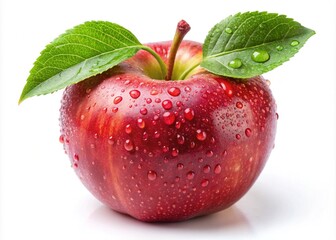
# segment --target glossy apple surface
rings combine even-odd
[[[64,92],[61,109],[61,141],[76,173],[87,188],[96,198],[114,210],[130,215],[142,221],[179,221],[222,210],[232,205],[246,193],[260,174],[273,147],[277,123],[276,105],[266,81],[260,76],[240,81],[214,75],[199,68],[191,72],[185,80],[155,80],[160,74],[160,68],[152,56],[146,52],[140,51],[137,55],[114,68],[104,73],[69,87]],[[202,54],[202,46],[197,42],[183,41],[179,49],[173,74],[173,79],[178,77],[190,66],[197,62]],[[166,62],[171,42],[149,44]]]

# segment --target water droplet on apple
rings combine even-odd
[[[190,141],[190,147],[191,149],[195,148],[196,144],[196,143],[192,141],[191,143]]]
[[[175,97],[180,95],[181,90],[177,87],[170,87],[172,88],[168,89],[168,93],[172,96],[176,96]]]
[[[175,121],[175,117],[174,113],[168,112],[164,112],[163,115],[163,119],[165,124],[170,125],[172,125]]]
[[[222,170],[221,165],[219,164],[217,164],[214,169],[215,174],[219,174]]]
[[[188,108],[187,107],[184,111],[184,115],[185,119],[189,120],[189,121],[193,120],[195,114],[193,110],[194,109]]]
[[[187,174],[187,179],[192,180],[194,178],[195,174],[193,171],[189,171]]]
[[[130,83],[130,80],[125,80],[124,84],[127,85]]]
[[[59,142],[63,144],[65,141],[65,135],[63,134],[61,134],[59,138]]]
[[[179,134],[177,134],[177,140],[178,144],[182,145],[183,143],[184,145],[185,140],[184,136],[183,136]]]
[[[171,155],[174,157],[178,156],[179,152],[179,150],[175,148],[172,148]]]
[[[241,135],[240,134],[236,134],[236,138],[238,141],[241,137]]]
[[[156,103],[160,103],[161,101],[161,99],[160,98],[156,98],[155,101]]]
[[[121,102],[123,98],[121,96],[117,96],[118,97],[115,97],[113,102],[115,103],[113,104],[117,104]]]
[[[164,100],[162,103],[162,107],[166,110],[167,110],[171,109],[173,105],[171,101],[169,100]]]
[[[266,83],[269,87],[271,85],[271,81],[267,79],[268,80],[265,80]]]
[[[124,147],[126,151],[132,151],[134,149],[134,145],[132,141],[129,139],[127,139],[124,144]]]
[[[163,152],[165,153],[169,151],[169,147],[167,146],[163,146],[162,149]]]
[[[182,163],[178,163],[177,165],[177,169],[180,170],[181,170],[185,167],[184,166]]]
[[[293,40],[290,45],[293,47],[299,45],[299,41],[295,40]]]
[[[145,128],[145,122],[142,118],[138,118],[137,121],[137,123],[138,127],[142,129]]]
[[[150,92],[151,95],[157,95],[158,93],[159,92],[155,89],[152,89]]]
[[[152,100],[151,98],[146,98],[146,103],[149,104],[153,101]]]
[[[132,128],[130,124],[127,124],[125,127],[125,131],[128,135],[129,134],[132,132]]]
[[[278,121],[279,117],[279,114],[277,112],[276,114],[276,118]]]
[[[176,129],[180,129],[181,127],[181,122],[177,121],[175,123],[175,127]]]
[[[204,178],[201,182],[201,186],[204,187],[208,186],[209,182],[209,180],[205,179]]]
[[[208,157],[212,157],[213,155],[213,151],[209,150],[206,152],[206,156]]]
[[[231,60],[228,64],[228,66],[234,69],[237,69],[241,67],[242,66],[242,62],[239,58],[235,58],[237,59]]]
[[[209,173],[211,169],[212,168],[208,165],[205,165],[203,168],[203,172],[205,173]]]
[[[139,90],[131,90],[129,93],[132,98],[135,99],[139,98],[140,94],[141,94]]]
[[[146,141],[147,141],[149,136],[147,132],[143,132],[143,140]]]
[[[227,95],[231,96],[233,93],[232,89],[229,83],[222,81],[221,80],[220,85],[224,91]]]
[[[74,154],[73,158],[75,161],[79,161],[79,155],[78,154]]]
[[[248,137],[250,137],[252,133],[252,130],[250,128],[246,128],[245,131],[245,135]]]
[[[147,108],[142,108],[141,107],[140,112],[142,115],[146,115],[148,112]]]
[[[113,114],[114,113],[118,112],[118,107],[113,107],[112,110]]]
[[[191,90],[192,89],[188,86],[187,86],[183,89],[187,92],[190,92]]]
[[[110,136],[108,139],[108,144],[113,145],[115,142],[113,138],[113,136]]]
[[[150,181],[154,181],[157,177],[157,173],[155,171],[151,170],[149,172],[148,170],[147,176]]]
[[[103,110],[104,113],[108,112],[107,111],[107,107],[104,107]]]
[[[206,132],[205,132],[200,129],[196,130],[196,138],[200,141],[204,141],[205,140],[207,136]]]
[[[225,32],[229,34],[232,34],[233,32],[233,31],[230,27],[226,27],[228,28],[225,28]]]
[[[181,106],[182,108],[183,104],[181,101],[177,101],[176,104],[176,106],[180,108]]]
[[[253,61],[257,62],[258,63],[263,63],[269,60],[270,58],[270,57],[269,53],[265,50],[257,50],[253,52],[251,57]]]
[[[243,104],[241,102],[237,102],[236,105],[237,108],[242,109],[243,108]]]
[[[160,136],[160,133],[157,131],[154,132],[154,137],[157,138],[161,137]]]

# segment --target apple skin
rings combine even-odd
[[[64,92],[60,111],[61,141],[75,171],[82,182],[93,195],[103,203],[116,211],[130,215],[139,220],[148,222],[171,221],[179,221],[216,212],[229,207],[242,197],[254,183],[262,170],[274,146],[277,118],[275,101],[264,78],[260,76],[245,80],[232,79],[211,74],[199,67],[189,74],[188,79],[177,81],[168,81],[152,79],[160,70],[154,58],[146,52],[140,51],[133,57],[106,72],[69,87]],[[202,47],[199,43],[183,40],[176,58],[175,76],[190,64],[197,61],[202,56]],[[166,62],[171,42],[149,44]]]

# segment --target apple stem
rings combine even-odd
[[[173,39],[169,53],[168,60],[168,67],[167,74],[165,78],[165,80],[171,80],[174,67],[175,60],[177,51],[185,35],[189,32],[190,28],[190,26],[186,21],[182,20],[177,24],[177,26],[176,31]]]

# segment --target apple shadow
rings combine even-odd
[[[290,219],[294,219],[297,210],[293,209],[293,201],[295,197],[283,197],[282,191],[295,191],[295,189],[288,189],[280,191],[271,187],[278,184],[273,182],[260,187],[254,187],[241,199],[235,204],[229,208],[209,215],[203,216],[180,222],[166,223],[148,223],[142,222],[131,217],[114,211],[105,206],[100,205],[89,215],[88,224],[92,227],[102,229],[109,234],[115,234],[115,232],[128,235],[134,233],[131,239],[138,236],[167,237],[173,236],[177,233],[188,236],[195,234],[200,234],[200,236],[211,234],[219,234],[218,236],[232,237],[234,235],[245,235],[247,238],[259,231],[259,227],[275,227],[279,224]]]
[[[148,223],[142,222],[131,217],[114,211],[105,206],[100,206],[96,209],[95,209],[89,217],[89,221],[104,228],[104,230],[111,231],[117,229],[122,232],[124,227],[127,232],[130,228],[136,229],[140,228],[144,231],[149,230],[162,232],[174,230],[174,232],[207,232],[215,230],[226,231],[242,231],[253,232],[248,220],[240,210],[235,205],[225,210],[212,214],[203,216],[180,222],[164,223]]]
[[[161,228],[165,228],[179,230],[189,229],[193,232],[202,231],[200,232],[216,230],[227,231],[232,231],[236,229],[248,231],[253,231],[249,221],[243,213],[237,206],[234,205],[226,209],[219,212],[203,216],[198,217],[188,220],[182,222],[164,223],[156,223],[152,224]]]
[[[205,235],[214,233],[229,237],[233,235],[246,235],[251,236],[258,230],[259,226],[267,227],[268,226],[274,226],[289,218],[293,218],[294,212],[288,211],[292,205],[290,199],[281,197],[281,193],[277,191],[262,190],[259,188],[251,188],[253,189],[235,204],[229,208],[213,214],[203,216],[180,222],[166,223],[148,223],[142,222],[131,217],[114,211],[105,206],[100,205],[89,215],[88,224],[103,229],[105,233],[113,234],[116,232],[130,234],[134,231],[141,235],[146,236],[148,234],[159,237],[163,235],[167,236],[173,233],[177,233],[184,235],[196,234]]]

